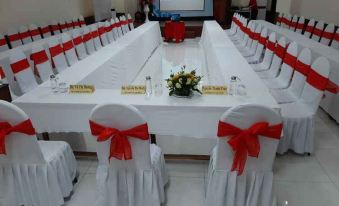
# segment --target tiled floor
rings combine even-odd
[[[316,133],[315,154],[311,156],[303,156],[290,153],[282,156],[278,156],[275,162],[274,169],[275,178],[274,185],[278,203],[287,200],[291,206],[339,206],[339,125],[332,120],[320,109],[316,118]],[[167,161],[167,167],[170,177],[170,182],[166,189],[167,200],[163,206],[203,206],[205,178],[208,166],[208,161]],[[95,176],[97,160],[93,158],[78,158],[79,168],[80,174],[79,181],[75,186],[74,193],[66,203],[67,206],[91,206],[95,205]]]

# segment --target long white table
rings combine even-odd
[[[312,57],[313,61],[319,56],[323,56],[327,58],[330,62],[331,68],[331,72],[329,78],[331,82],[335,84],[339,91],[339,51],[327,46],[320,44],[320,43],[308,38],[303,35],[299,34],[288,29],[284,28],[278,26],[263,20],[256,20],[255,23],[260,24],[268,29],[269,33],[276,32],[278,38],[285,36],[288,42],[294,41],[298,43],[299,49],[299,54],[303,48],[307,48],[311,49],[312,53]],[[325,97],[321,102],[320,106],[338,122],[339,122],[339,94],[328,91],[325,91]]]
[[[30,117],[37,132],[89,132],[88,118],[91,110],[98,104],[110,102],[115,103],[131,104],[138,108],[144,115],[148,123],[150,132],[156,134],[194,137],[198,138],[215,137],[220,116],[231,107],[248,103],[254,103],[264,105],[279,110],[279,106],[271,95],[266,87],[256,75],[248,64],[228,38],[220,26],[214,21],[206,21],[204,25],[201,46],[203,51],[202,56],[206,56],[206,62],[210,62],[213,67],[202,68],[207,74],[205,83],[214,84],[224,84],[229,81],[231,75],[238,75],[247,88],[247,96],[241,96],[195,95],[190,99],[183,99],[168,96],[168,90],[164,86],[162,95],[154,95],[149,98],[143,95],[121,95],[120,84],[141,84],[146,74],[162,72],[171,70],[162,65],[169,65],[166,61],[170,58],[163,52],[162,47],[172,46],[161,43],[159,24],[155,22],[147,23],[134,33],[132,31],[130,39],[125,39],[126,46],[121,48],[120,52],[114,52],[114,48],[104,48],[101,54],[83,63],[82,61],[68,69],[67,73],[60,75],[60,79],[70,84],[83,83],[91,83],[96,85],[96,91],[92,94],[75,94],[61,93],[53,94],[47,82],[30,92],[15,100],[14,103],[25,111]],[[94,60],[102,63],[100,55],[107,55],[107,61],[96,68]],[[135,56],[124,56],[130,53]],[[221,37],[221,41],[215,37]],[[162,58],[166,58],[165,64]],[[109,76],[114,73],[115,77]],[[171,57],[173,62],[176,59]]]

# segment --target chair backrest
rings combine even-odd
[[[305,26],[305,19],[302,15],[302,17],[300,17],[296,26],[296,30],[295,31],[300,34],[302,33]]]
[[[37,40],[41,39],[41,35],[39,30],[37,26],[35,24],[31,24],[29,27],[29,29],[30,35],[33,41],[37,41]]]
[[[313,31],[312,37],[311,38],[316,41],[319,41],[322,35],[324,28],[324,21],[318,21],[318,22],[315,27]]]
[[[129,29],[132,30],[134,29],[134,21],[130,14],[128,12],[127,16],[129,25]]]
[[[47,38],[51,36],[52,35],[51,32],[49,25],[44,23],[43,25],[42,23],[40,27],[42,35],[43,38]]]
[[[23,43],[23,44],[27,44],[32,42],[32,39],[30,35],[30,31],[28,30],[27,26],[20,26],[19,30],[19,34],[21,39]]]
[[[289,29],[292,31],[295,31],[298,23],[298,16],[296,15],[294,15],[291,21]]]
[[[87,26],[85,26],[83,30],[84,32],[83,36],[83,40],[85,45],[86,51],[87,49],[87,54],[89,54],[89,55],[95,52],[95,49],[93,40],[90,28]]]
[[[5,51],[9,49],[7,42],[4,36],[2,36],[4,35],[0,33],[0,52],[1,52]]]
[[[38,85],[35,78],[32,70],[27,58],[23,52],[21,50],[17,49],[12,49],[10,52],[10,66],[13,73],[22,93],[26,93],[37,87]]]
[[[246,44],[246,48],[249,49],[251,48],[253,41],[253,39],[256,28],[257,25],[252,21],[250,21],[248,25],[249,32],[250,34],[249,33],[248,38]],[[245,39],[245,38],[244,36],[244,41]],[[246,36],[248,35],[244,35]]]
[[[285,14],[287,15],[284,15],[282,23],[282,27],[285,28],[289,28],[291,23],[292,18],[290,14]]]
[[[73,27],[76,29],[80,28],[80,23],[78,18],[74,17],[72,21]]]
[[[6,150],[6,155],[0,155],[0,164],[44,164],[46,163],[43,156],[40,148],[37,141],[37,137],[34,135],[29,135],[18,133],[13,132],[7,136],[5,140]],[[0,122],[7,122],[13,126],[23,122],[30,118],[18,107],[8,102],[0,100]]]
[[[306,82],[301,95],[300,101],[306,105],[309,109],[315,113],[318,108],[318,107],[323,96],[323,93],[325,89],[328,82],[328,79],[330,71],[330,64],[328,60],[324,57],[320,57],[315,60],[311,66],[311,69],[307,77]]]
[[[278,17],[277,18],[276,25],[281,26],[282,20],[284,14],[283,13],[279,13]]]
[[[265,47],[268,39],[268,31],[266,27],[264,27],[261,32],[259,39],[258,44],[255,55],[256,60],[257,59],[261,59]]]
[[[266,47],[263,60],[263,64],[267,65],[268,66],[267,69],[271,65],[273,58],[274,53],[276,46],[275,47],[276,41],[276,33],[274,32],[272,32],[269,36],[266,46]]]
[[[313,32],[315,24],[315,19],[312,18],[308,23],[305,30],[304,35],[309,38],[310,38]]]
[[[51,28],[54,35],[59,34],[61,33],[61,29],[57,21],[56,20],[52,20],[51,24]]]
[[[115,18],[115,22],[117,26],[117,29],[119,37],[123,36],[122,26],[120,20],[117,18]]]
[[[250,21],[247,26],[245,30],[245,34],[243,39],[241,41],[241,46],[246,46],[248,42],[248,39],[249,41],[251,34],[250,36],[251,32],[251,28],[254,23],[253,21]]]
[[[125,35],[127,33],[125,25],[124,16],[120,16],[119,18],[122,31],[123,35]]]
[[[75,51],[74,47],[73,40],[67,33],[63,33],[61,36],[61,40],[63,49],[69,66],[73,65],[74,63],[78,62],[78,58]]]
[[[337,29],[337,30],[332,41],[331,46],[333,48],[339,50],[339,29]]]
[[[64,20],[59,20],[60,29],[63,34],[64,32],[68,31],[67,24],[68,23]]]
[[[144,119],[142,114],[134,107],[129,105],[113,104],[103,104],[95,107],[92,111],[90,115],[90,120],[101,125],[112,128],[115,128],[119,130],[124,130],[129,129],[142,124],[146,123],[145,119]],[[109,162],[110,145],[111,141],[99,142],[97,144],[97,153],[99,164],[103,164],[106,165],[110,164],[116,169],[136,169],[134,168],[143,169],[147,169],[151,168],[150,149],[150,142],[146,140],[141,140],[136,138],[128,137],[128,139],[131,145],[132,153],[132,160],[119,160],[112,157]]]
[[[283,60],[286,52],[286,39],[285,37],[281,37],[278,41],[277,45],[276,46],[276,50],[275,50],[271,66],[270,67],[269,72],[273,75],[271,76],[276,77],[279,73],[281,66]]]
[[[124,14],[123,16],[122,16],[124,24],[123,22],[124,25],[125,31],[127,33],[130,31],[128,23],[128,20]]]
[[[334,34],[335,28],[334,24],[330,23],[332,24],[328,24],[325,29],[323,33],[322,32],[322,36],[320,42],[320,43],[325,45],[328,46],[333,38],[335,33]]]
[[[102,48],[102,46],[99,35],[98,29],[96,24],[92,24],[91,26],[90,24],[91,34],[93,39],[95,50],[98,50]]]
[[[256,123],[261,122],[265,122],[269,123],[269,126],[278,125],[282,123],[281,116],[275,111],[270,108],[264,106],[252,104],[245,104],[228,109],[225,113],[221,116],[220,121],[230,124],[240,129],[244,130],[249,128]],[[259,136],[260,152],[258,158],[248,156],[244,169],[244,172],[249,171],[249,172],[256,171],[262,172],[265,171],[272,171],[273,165],[278,144],[279,140],[262,136]],[[216,149],[215,170],[231,170],[234,156],[234,152],[231,147],[227,144],[227,140],[231,137],[223,137],[218,139]]]
[[[81,15],[80,14],[79,19],[80,27],[85,27],[86,25],[86,23],[83,16]]]
[[[13,28],[9,28],[7,32],[7,35],[12,48],[14,48],[22,45],[23,44],[20,37],[18,30]]]
[[[32,47],[32,52],[30,56],[31,61],[32,60],[41,80],[44,82],[48,80],[49,79],[51,74],[53,74],[53,70],[47,54],[45,50],[41,45],[33,44]]]
[[[254,36],[252,44],[250,49],[252,54],[253,53],[256,51],[259,41],[261,32],[262,32],[262,27],[260,23],[259,25],[257,25],[253,36]]]
[[[83,41],[83,39],[81,35],[80,34],[79,29],[75,29],[72,31],[72,35],[73,41],[77,55],[78,56],[80,60],[86,58],[84,57],[88,57],[87,56],[85,45]]]
[[[117,40],[119,37],[119,35],[116,22],[115,22],[114,18],[111,18],[110,23],[112,28],[112,32],[115,40]]]
[[[295,65],[297,60],[298,50],[298,44],[295,42],[291,42],[293,43],[290,43],[287,49],[287,51],[283,60],[283,65],[282,63],[281,71],[278,77],[284,84],[284,85],[286,89],[288,85],[289,86],[294,70]]]
[[[105,25],[106,35],[109,43],[110,43],[114,42],[114,38],[112,28],[113,30],[113,28],[110,23],[109,21],[105,21]]]
[[[106,33],[106,29],[105,29],[106,27],[104,22],[98,22],[98,30],[100,39],[103,46],[106,46],[108,43],[108,39]]]
[[[70,31],[74,29],[73,22],[72,20],[67,20],[69,21],[66,21],[67,26],[67,30]]]
[[[66,69],[68,67],[66,59],[64,54],[63,49],[61,45],[58,40],[54,37],[51,38],[50,37],[48,42],[49,50],[53,65],[59,73]]]

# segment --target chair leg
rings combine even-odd
[[[154,134],[150,134],[151,138],[151,144],[156,144],[156,135]]]
[[[43,140],[48,141],[50,140],[49,135],[47,132],[43,132],[45,133],[42,133]]]

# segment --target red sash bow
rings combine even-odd
[[[295,64],[295,70],[304,75],[305,76],[307,76],[310,70],[310,65],[308,65],[298,60],[297,60]]]
[[[234,157],[231,171],[238,171],[238,175],[242,174],[247,160],[247,156],[254,157],[258,158],[260,151],[260,145],[258,136],[262,136],[275,139],[280,139],[283,126],[284,125],[280,124],[269,126],[269,123],[265,122],[260,122],[253,124],[250,128],[243,130],[232,125],[224,122],[219,121],[218,132],[217,136],[219,137],[232,136],[227,142],[232,149],[235,153]]]
[[[99,36],[99,34],[97,30],[94,31],[93,32],[92,30],[91,35],[93,39]]]
[[[1,66],[0,67],[0,79],[1,79],[5,78],[5,74]]]
[[[55,31],[59,31],[60,29],[59,25],[53,25],[51,26],[52,28],[53,33]]]
[[[85,42],[86,42],[92,39],[92,35],[90,31],[89,33],[85,34],[84,33],[83,40]]]
[[[70,40],[64,43],[63,44],[63,49],[65,52],[73,48],[74,46],[72,40]]]
[[[311,68],[306,80],[310,85],[317,89],[321,91],[324,91],[326,88],[328,84],[328,78],[324,77]]]
[[[32,37],[35,36],[41,35],[40,34],[39,29],[33,29],[35,30],[31,30],[30,33]]]
[[[99,27],[98,30],[98,32],[100,36],[106,32],[105,29],[105,27]]]
[[[297,27],[297,22],[291,22],[290,25],[290,27],[295,28]]]
[[[11,68],[14,74],[16,74],[30,67],[30,66],[27,59],[25,58],[21,60],[11,64]]]
[[[74,46],[75,45],[76,46],[82,43],[83,41],[82,37],[80,36],[79,36],[73,39]]]
[[[321,37],[323,31],[321,29],[315,28],[314,27],[313,35],[315,35]]]
[[[133,23],[134,21],[132,18],[130,19],[128,19],[128,23]]]
[[[23,39],[30,37],[30,35],[29,31],[25,31],[27,32],[23,32],[19,33],[22,40]]]
[[[253,39],[254,41],[258,41],[260,37],[260,33],[254,33],[253,35]]]
[[[307,32],[312,33],[314,28],[314,26],[307,26],[305,32]]]
[[[7,43],[5,39],[3,38],[4,39],[0,39],[0,46],[6,45]]]
[[[287,52],[286,52],[285,56],[283,62],[284,60],[284,63],[288,65],[293,68],[294,68],[296,63],[297,59],[296,57],[292,55]]]
[[[57,45],[53,47],[49,48],[51,56],[52,57],[54,57],[62,53],[63,53],[63,49],[59,43],[58,45]]]
[[[297,23],[296,29],[301,29],[301,31],[304,27],[304,24],[302,23]]]
[[[334,37],[334,40],[339,42],[339,33],[337,32]]]
[[[274,52],[276,48],[276,46],[275,42],[268,41],[266,46],[267,48],[268,49]]]
[[[96,123],[90,120],[89,122],[92,134],[92,135],[97,136],[97,141],[100,142],[105,141],[111,138],[110,150],[110,154],[109,158],[114,157],[120,160],[124,160],[122,159],[128,160],[132,159],[132,153],[131,146],[129,142],[127,137],[131,137],[136,138],[143,140],[148,140],[149,138],[148,128],[147,123],[139,125],[130,129],[125,130],[121,131],[115,128],[110,128]]]
[[[49,26],[45,26],[47,27],[41,28],[41,32],[44,34],[50,32],[50,30]]]
[[[332,32],[328,32],[324,31],[322,35],[322,38],[326,38],[327,39],[332,40],[332,39],[334,35],[334,33]]]
[[[85,21],[83,20],[81,20],[80,23],[81,26],[86,25]]]
[[[21,133],[29,135],[33,135],[35,134],[35,130],[30,120],[28,118],[27,120],[20,123],[14,126],[11,125],[7,122],[0,122],[0,154],[6,154],[5,140],[7,135],[11,134],[13,132]]]
[[[337,85],[335,85],[337,84],[333,82],[329,80],[328,79],[328,83],[326,87],[326,90],[334,94],[337,94],[339,91],[339,86]]]
[[[279,44],[277,44],[276,51],[277,52],[275,52],[277,56],[283,60],[286,52],[286,48],[282,46]]]
[[[41,50],[41,51],[34,53],[33,52],[30,56],[30,59],[33,60],[34,64],[37,65],[45,62],[48,61],[48,57],[45,51],[46,50]]]
[[[20,40],[21,39],[19,34],[11,34],[13,35],[8,35],[8,37],[10,41],[10,42]]]
[[[268,37],[264,37],[260,36],[259,39],[259,43],[265,46],[268,39]]]
[[[74,21],[73,23],[74,29],[76,27],[80,27],[80,23],[78,21]]]

